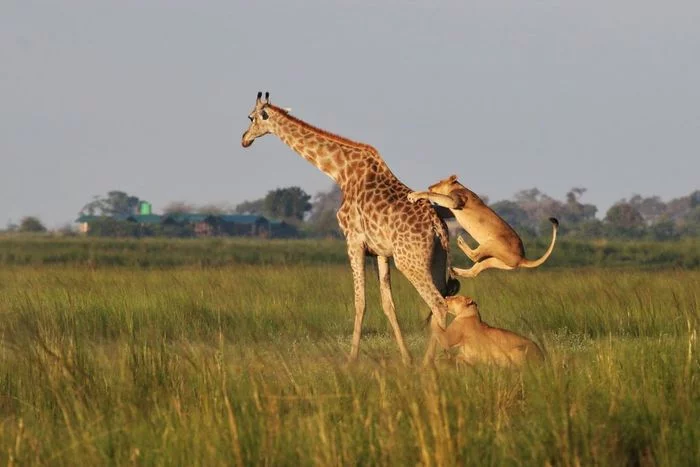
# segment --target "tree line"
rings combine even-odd
[[[553,216],[560,220],[560,234],[574,238],[616,238],[647,239],[661,241],[700,236],[700,190],[664,203],[658,196],[645,197],[638,195],[615,202],[600,219],[597,207],[582,200],[587,190],[582,187],[573,187],[560,201],[535,188],[520,190],[510,199],[489,203],[487,196],[482,196],[485,202],[524,237],[549,236],[551,228],[547,219]],[[337,186],[312,196],[297,186],[272,189],[263,198],[245,201],[236,205],[212,204],[198,206],[182,201],[170,203],[162,210],[163,214],[193,213],[210,214],[252,214],[283,221],[295,227],[301,236],[314,237],[341,237],[336,214],[342,200],[342,194]],[[112,217],[135,214],[142,199],[115,189],[102,197],[95,197],[82,208],[79,214]],[[37,217],[27,216],[16,225],[10,224],[6,230],[24,232],[45,232],[46,228]],[[108,230],[126,228],[113,221],[103,226]],[[166,236],[174,233],[166,230],[157,233]]]

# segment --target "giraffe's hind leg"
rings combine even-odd
[[[433,282],[430,267],[430,258],[425,258],[425,261],[411,261],[400,256],[395,256],[395,261],[398,269],[402,272],[415,288],[426,303],[430,307],[433,319],[437,318],[439,326],[444,329],[446,326],[447,305],[442,295]],[[437,341],[431,333],[431,337],[423,361],[424,366],[433,362],[437,345]]]
[[[477,276],[481,272],[486,269],[494,268],[508,270],[514,269],[514,267],[510,266],[498,258],[494,257],[490,257],[482,261],[475,263],[470,269],[452,268],[454,274],[460,277],[473,278]]]

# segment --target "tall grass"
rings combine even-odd
[[[484,273],[475,281],[463,281],[463,292],[476,298],[486,321],[536,338],[547,351],[546,365],[520,373],[488,368],[459,368],[443,353],[434,368],[404,367],[381,307],[375,280],[368,280],[368,310],[358,364],[346,364],[354,315],[350,272],[343,265],[240,266],[216,269],[191,268],[162,270],[7,267],[0,269],[0,462],[9,464],[98,465],[104,464],[175,465],[263,464],[268,465],[410,464],[443,465],[697,465],[700,461],[700,359],[697,351],[699,271],[546,270]],[[428,310],[412,288],[398,273],[394,275],[395,302],[410,351],[419,358],[427,339],[423,322]]]

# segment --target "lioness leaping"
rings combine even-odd
[[[492,327],[482,322],[477,305],[470,297],[460,296],[446,297],[449,312],[457,316],[445,331],[440,327],[436,320],[432,320],[431,325],[435,336],[440,344],[447,349],[457,346],[461,346],[458,359],[470,365],[481,363],[491,363],[504,367],[521,367],[526,361],[541,362],[544,358],[542,352],[538,346],[532,341],[508,330]]]
[[[463,277],[476,277],[481,271],[491,268],[510,270],[518,267],[535,268],[545,262],[553,251],[558,229],[558,221],[554,218],[548,218],[553,225],[552,240],[548,249],[538,260],[526,260],[522,241],[513,228],[485,204],[477,195],[457,181],[457,176],[453,175],[430,186],[429,191],[409,193],[408,198],[412,203],[422,198],[450,209],[459,223],[480,245],[475,249],[471,249],[462,237],[458,237],[458,247],[475,263],[470,269],[452,268],[455,275]]]

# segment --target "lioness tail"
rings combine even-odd
[[[546,252],[537,260],[533,260],[523,259],[519,265],[520,267],[529,268],[534,268],[539,266],[545,262],[548,259],[552,252],[556,241],[559,223],[557,219],[551,216],[549,219],[553,226],[552,239],[550,244]]]

